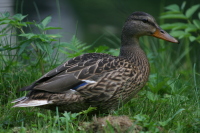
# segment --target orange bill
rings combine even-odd
[[[177,40],[173,37],[169,35],[166,31],[163,30],[158,28],[152,35],[152,36],[168,41],[174,43],[179,43],[178,40]]]

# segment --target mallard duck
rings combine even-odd
[[[37,106],[49,109],[55,110],[56,106],[61,111],[79,112],[85,110],[89,107],[96,107],[98,111],[106,112],[112,110],[114,110],[127,102],[144,86],[148,79],[150,66],[149,65],[148,60],[144,52],[140,47],[139,42],[139,37],[146,35],[155,37],[174,43],[178,43],[178,41],[160,28],[152,16],[144,12],[134,12],[126,20],[122,30],[120,54],[116,56],[100,53],[88,53],[71,59],[47,73],[30,85],[21,89],[23,91],[30,91],[26,96],[17,99],[12,102],[16,104],[12,107],[30,107]]]

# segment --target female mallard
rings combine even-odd
[[[44,75],[29,86],[22,88],[23,91],[31,91],[24,97],[12,101],[16,104],[12,107],[25,107],[38,106],[50,109],[54,109],[58,106],[59,111],[65,111],[78,112],[85,110],[89,107],[97,107],[98,111],[102,111],[105,112],[109,110],[113,110],[120,106],[122,102],[125,103],[128,101],[144,86],[148,79],[149,73],[149,64],[146,55],[139,45],[139,37],[146,35],[152,36],[175,43],[179,43],[176,39],[172,37],[166,32],[160,28],[152,16],[143,12],[134,12],[129,16],[124,25],[122,32],[120,53],[118,57],[100,53],[89,53],[73,58]]]

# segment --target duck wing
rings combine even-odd
[[[80,56],[73,58],[61,65],[47,73],[39,79],[37,80],[29,86],[20,89],[21,91],[34,90],[44,90],[42,91],[61,93],[66,91],[70,89],[76,88],[81,84],[86,81],[89,81],[90,79],[94,79],[95,80],[90,82],[96,82],[98,79],[98,75],[101,75],[105,73],[105,72],[109,72],[118,69],[118,68],[125,63],[120,63],[120,58],[106,54],[96,53],[87,53],[89,54],[84,54]]]

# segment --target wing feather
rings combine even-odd
[[[20,90],[41,90],[51,92],[62,92],[66,91],[79,84],[83,81],[81,80],[86,80],[100,74],[104,74],[105,72],[109,72],[117,69],[124,65],[124,63],[120,64],[121,59],[118,57],[113,56],[105,54],[95,53],[90,53],[88,54],[84,54],[84,55],[73,58],[63,64],[52,70],[46,74],[29,86],[23,88]]]

